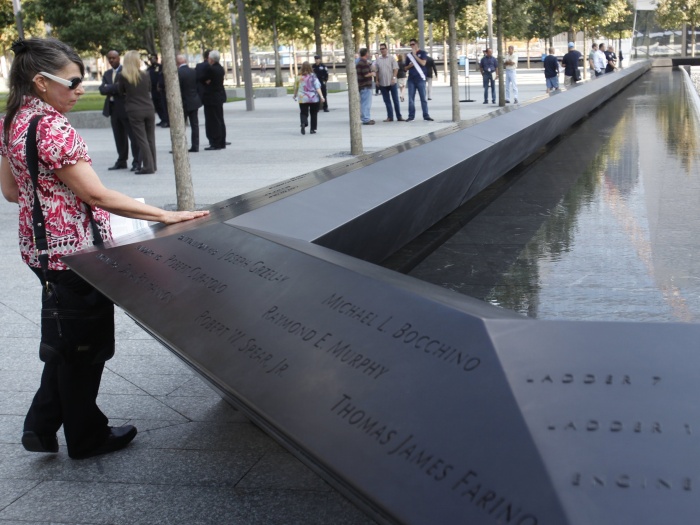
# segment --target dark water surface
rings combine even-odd
[[[483,208],[456,233],[408,274],[537,319],[660,321],[700,322],[700,155],[698,151],[698,124],[688,97],[681,72],[665,68],[652,70],[571,130],[540,159],[504,184],[499,196],[481,204]]]

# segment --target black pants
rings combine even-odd
[[[50,363],[45,363],[39,388],[35,395],[24,422],[24,431],[33,431],[41,435],[54,435],[63,424],[69,455],[73,457],[82,455],[92,450],[104,442],[109,432],[108,419],[98,407],[96,401],[103,371],[104,363],[90,365],[78,364],[73,365]],[[67,271],[51,271],[49,278],[53,281],[60,281],[64,286],[79,287],[90,286],[73,272]],[[40,270],[32,268],[35,273],[42,279]]]
[[[110,121],[118,154],[117,164],[123,166],[127,166],[129,151],[129,142],[131,143],[132,165],[138,166],[139,149],[130,126],[129,121],[127,116],[119,117],[112,115]]]
[[[195,149],[199,149],[199,130],[198,113],[198,109],[191,111],[185,111],[184,113],[186,123],[188,120],[191,128],[191,148]]]
[[[321,89],[324,100],[323,105],[323,111],[328,110],[327,88],[326,82],[321,82]]]
[[[311,114],[311,124],[310,131],[316,131],[317,127],[317,115],[319,108],[319,102],[314,102],[312,103],[300,103],[300,120],[301,126],[307,127],[308,121],[309,111]]]
[[[224,121],[223,104],[204,105],[205,125],[206,133],[210,143],[210,146],[220,148],[225,148],[226,136],[226,129]]]

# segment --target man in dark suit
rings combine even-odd
[[[199,134],[198,109],[203,105],[197,91],[197,80],[196,71],[187,65],[187,61],[184,55],[177,55],[176,62],[178,66],[178,75],[184,113],[185,121],[189,121],[191,129],[191,146],[188,152],[199,152]]]
[[[109,170],[127,169],[128,165],[129,142],[131,142],[131,149],[133,158],[131,172],[139,167],[138,162],[139,155],[138,146],[133,137],[124,105],[124,96],[119,93],[117,82],[121,69],[119,52],[112,50],[107,53],[107,58],[112,68],[104,74],[99,90],[101,94],[106,96],[103,111],[103,115],[110,118],[111,125],[118,154],[118,158],[115,164]]]
[[[158,55],[154,54],[149,56],[149,60],[150,64],[147,68],[151,82],[151,97],[154,108],[161,121],[156,126],[169,128],[169,119],[165,94],[165,87],[162,66],[158,61]]]
[[[200,99],[203,99],[205,85],[204,80],[207,75],[207,72],[210,66],[208,59],[210,50],[206,50],[202,53],[203,61],[196,64],[195,68],[197,85],[197,91]]]
[[[208,55],[209,66],[203,79],[204,87],[204,92],[202,101],[204,106],[205,122],[205,127],[207,135],[210,141],[210,145],[204,149],[208,150],[218,150],[226,148],[226,128],[224,120],[223,105],[226,101],[226,93],[224,87],[224,79],[225,73],[223,67],[219,64],[220,56],[219,51],[213,50]]]

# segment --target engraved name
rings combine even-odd
[[[200,251],[204,252],[210,255],[214,256],[218,253],[218,249],[211,247],[205,243],[198,241],[195,239],[186,235],[180,235],[177,240]]]
[[[579,487],[586,486],[605,489],[632,489],[666,491],[678,490],[688,492],[692,491],[693,481],[690,476],[657,476],[645,475],[611,474],[597,474],[576,472],[572,475],[571,482],[573,486]]]
[[[212,315],[209,310],[205,310],[194,318],[195,324],[201,329],[211,334],[217,338],[224,338],[225,342],[264,370],[266,374],[280,376],[291,367],[286,358],[276,359],[273,353],[265,350],[258,342],[255,338],[247,337],[245,332],[237,328],[228,326],[225,322]]]
[[[173,298],[173,293],[163,288],[157,283],[145,272],[134,272],[130,263],[117,271],[136,285],[146,290],[151,295],[157,299],[166,303],[170,303]]]
[[[480,481],[478,473],[473,470],[469,470],[464,476],[452,486],[452,490],[458,492],[460,496],[466,499],[472,504],[486,513],[494,517],[498,523],[521,525],[536,525],[540,522],[534,514],[525,511],[507,498],[498,492],[487,487]]]
[[[335,338],[331,332],[320,333],[315,329],[287,315],[275,305],[262,314],[262,319],[269,322],[290,334],[300,338],[301,340],[310,344],[317,349],[322,350],[340,362],[368,376],[374,380],[389,372],[389,368],[377,361],[352,349],[351,344]]]
[[[146,246],[142,245],[138,245],[137,247],[137,251],[146,256],[152,258],[157,261],[161,260],[163,256],[152,249]]]
[[[321,304],[338,313],[360,323],[372,327],[378,317],[377,314],[362,307],[350,301],[348,301],[341,295],[336,295],[334,292],[333,294],[321,302]]]
[[[228,288],[227,284],[208,274],[200,266],[193,266],[179,259],[176,255],[173,255],[162,262],[169,268],[198,284],[202,285],[208,290],[217,294],[221,293]]]
[[[616,375],[612,374],[605,374],[583,373],[580,374],[568,373],[562,374],[545,374],[540,376],[530,377],[526,377],[526,382],[532,384],[537,384],[594,385],[624,386],[641,385],[647,385],[656,386],[662,381],[660,376],[639,377],[633,378],[629,375],[620,374]]]
[[[662,426],[660,422],[648,422],[634,421],[624,422],[620,420],[602,421],[594,419],[577,421],[571,419],[562,425],[550,424],[546,428],[551,431],[561,430],[571,432],[610,432],[614,433],[625,432],[630,432],[638,434],[663,434]],[[691,428],[687,425],[685,425],[686,433]]]
[[[435,481],[443,481],[454,468],[454,467],[424,447],[419,447],[412,434],[399,439],[399,431],[382,423],[362,408],[353,403],[351,395],[342,394],[341,398],[331,407],[331,411],[351,425],[375,440],[381,446],[391,445],[387,451],[387,455],[400,459],[413,466]]]
[[[289,276],[273,268],[264,261],[260,260],[255,261],[244,256],[234,250],[229,250],[217,258],[217,259],[243,269],[265,280],[272,282],[282,283],[291,278]]]
[[[471,355],[458,348],[420,331],[413,327],[412,323],[404,323],[402,327],[395,331],[391,336],[410,348],[421,351],[441,361],[454,365],[465,372],[469,372],[473,371],[479,367],[481,363],[480,358]]]

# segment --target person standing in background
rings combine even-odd
[[[178,76],[183,107],[185,122],[189,122],[191,129],[191,145],[188,152],[199,152],[199,134],[198,111],[202,103],[197,91],[197,79],[195,70],[191,68],[187,65],[187,61],[185,55],[177,55],[176,60],[178,68]]]
[[[131,171],[135,171],[139,167],[138,160],[139,155],[138,146],[131,130],[124,106],[124,98],[119,92],[117,78],[121,71],[120,56],[116,50],[110,50],[107,54],[107,60],[112,68],[104,73],[99,90],[101,94],[106,96],[103,108],[103,115],[110,118],[110,122],[118,155],[117,162],[107,170],[128,169],[129,142],[131,143],[132,161]]]
[[[125,108],[133,134],[139,146],[139,162],[142,168],[135,170],[135,174],[153,174],[157,171],[155,133],[155,118],[151,96],[150,73],[140,70],[141,64],[140,56],[137,51],[133,50],[126,53],[124,61],[124,67],[118,79],[120,93],[125,96]]]
[[[565,80],[564,83],[565,87],[570,87],[576,84],[580,79],[579,66],[579,62],[581,58],[581,53],[575,50],[575,45],[573,42],[569,42],[568,47],[568,53],[563,58],[562,63],[564,67]]]
[[[319,55],[315,55],[315,62],[312,67],[315,75],[321,85],[322,94],[323,100],[323,112],[329,112],[327,98],[327,86],[326,86],[329,76],[328,72],[328,68],[322,63],[322,59]]]
[[[404,67],[405,59],[405,55],[401,54],[398,54],[397,57],[398,70],[397,75],[397,85],[398,83],[400,101],[405,102],[404,93],[406,87],[407,79],[407,74]]]
[[[496,72],[498,68],[498,61],[493,57],[491,48],[487,48],[484,53],[484,55],[480,61],[480,71],[482,75],[484,91],[484,100],[483,104],[488,104],[489,85],[490,86],[492,103],[495,104],[495,82],[493,76],[494,72]]]
[[[305,61],[302,65],[299,76],[296,78],[293,96],[293,101],[298,99],[300,111],[300,131],[303,136],[305,133],[305,129],[309,124],[309,111],[311,115],[311,125],[310,134],[316,134],[317,128],[317,115],[319,108],[319,103],[324,100],[320,82],[316,77],[309,62]]]
[[[397,76],[399,67],[394,57],[389,55],[386,43],[380,43],[380,55],[375,62],[374,66],[377,72],[376,81],[382,95],[387,111],[387,119],[383,122],[390,122],[394,120],[394,109],[396,113],[397,121],[403,121],[401,114],[398,94],[397,81]]]
[[[510,104],[511,96],[512,93],[514,104],[518,103],[517,71],[519,56],[515,51],[513,46],[508,46],[508,53],[504,56],[505,78],[505,102]]]
[[[366,47],[359,50],[359,59],[355,64],[358,81],[358,88],[360,93],[361,111],[361,120],[363,125],[374,125],[375,121],[371,119],[372,91],[373,78],[375,74],[371,69],[371,65],[368,59],[368,51]]]
[[[418,42],[414,39],[410,40],[411,51],[407,56],[404,66],[407,72],[408,80],[407,79],[409,112],[407,122],[412,122],[415,118],[415,93],[418,92],[424,121],[433,121],[429,114],[428,104],[426,94],[426,75],[425,68],[428,56],[426,52],[419,49]]]
[[[428,56],[426,60],[426,64],[425,68],[426,72],[426,82],[427,80],[426,89],[427,100],[432,100],[432,88],[433,78],[438,78],[438,72],[434,61],[432,57]]]
[[[555,55],[555,47],[549,47],[549,53],[544,60],[544,73],[546,81],[546,92],[549,93],[554,90],[559,90],[559,81],[558,77],[560,72],[559,63]]]
[[[156,125],[165,128],[169,127],[169,120],[165,95],[164,80],[162,69],[162,65],[158,61],[158,56],[154,54],[149,56],[149,60],[150,64],[147,69],[150,78],[151,86],[151,95],[154,108],[161,121]]]
[[[209,66],[203,78],[204,88],[204,93],[202,101],[204,106],[205,122],[205,128],[211,144],[204,150],[220,150],[226,148],[226,129],[223,111],[223,105],[226,101],[226,92],[224,88],[224,81],[225,73],[223,68],[220,64],[220,54],[217,50],[209,51],[208,61]]]

